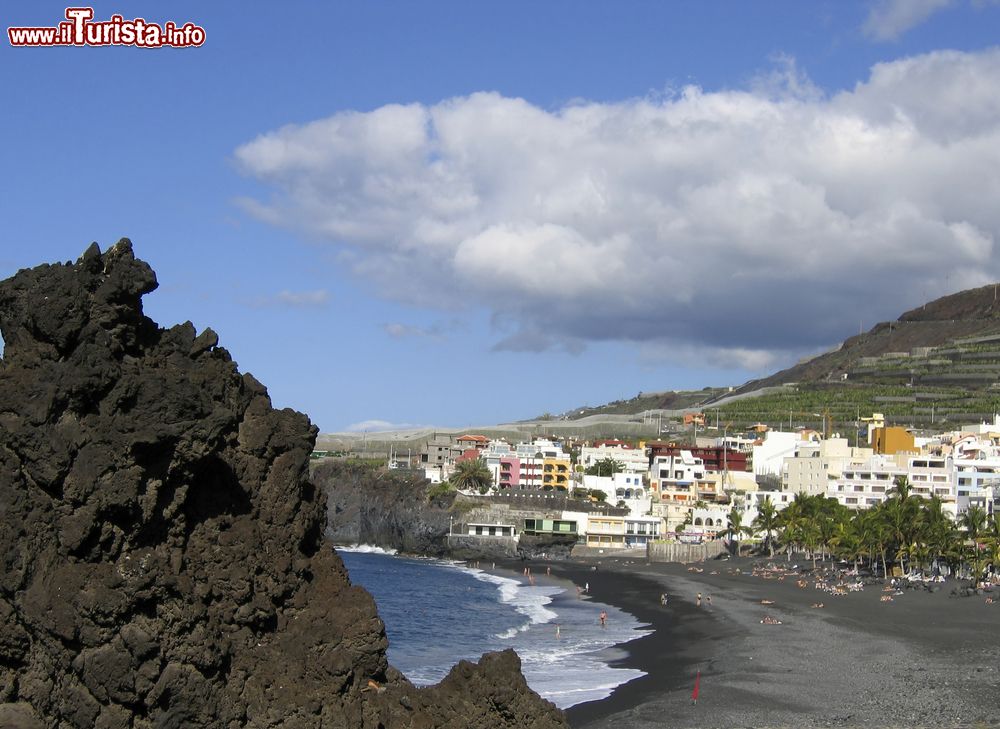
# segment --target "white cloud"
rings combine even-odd
[[[295,292],[284,290],[274,295],[258,297],[252,300],[251,305],[257,307],[294,307],[299,308],[324,306],[329,300],[330,296],[328,290],[319,290]]]
[[[579,101],[551,111],[518,99],[483,92],[430,105],[387,106],[368,113],[349,112],[265,134],[235,151],[243,170],[266,183],[273,194],[246,207],[258,217],[336,244],[354,273],[371,281],[383,295],[412,304],[450,308],[484,306],[492,310],[498,349],[578,351],[587,341],[628,341],[702,355],[721,364],[757,368],[773,358],[813,351],[849,335],[859,319],[873,323],[933,297],[1000,277],[994,246],[1000,229],[1000,49],[977,53],[939,52],[875,66],[869,79],[847,92],[824,97],[788,58],[745,91],[706,92],[691,86],[670,97],[605,103]]]
[[[393,423],[389,421],[376,419],[372,419],[349,425],[345,432],[370,432],[374,433],[424,428],[429,426],[405,423]]]
[[[862,29],[867,36],[880,41],[897,39],[911,29],[923,23],[933,14],[954,4],[954,0],[878,0],[871,9]]]
[[[436,322],[428,326],[418,326],[395,322],[384,324],[382,328],[387,335],[394,339],[417,338],[427,339],[435,341],[443,341],[452,333],[464,328],[464,323],[456,319],[446,321]]]

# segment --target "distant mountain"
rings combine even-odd
[[[840,380],[867,359],[881,357],[891,353],[911,353],[927,348],[940,348],[957,341],[979,338],[1000,333],[1000,284],[993,284],[942,297],[906,312],[895,321],[879,323],[867,332],[847,339],[835,349],[764,378],[747,382],[736,390],[740,393],[788,383],[808,383]]]

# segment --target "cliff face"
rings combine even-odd
[[[320,462],[312,472],[312,480],[326,496],[328,513],[326,534],[333,544],[365,544],[417,555],[461,559],[567,558],[576,543],[575,537],[521,535],[517,545],[473,537],[448,539],[453,519],[456,536],[467,521],[486,523],[520,521],[523,515],[513,517],[499,506],[491,508],[490,502],[451,493],[428,499],[429,482],[421,477],[361,466],[338,460]],[[589,508],[586,503],[572,502],[562,505],[582,511]],[[533,517],[541,516],[544,510],[536,509],[525,512]]]
[[[367,544],[427,556],[441,557],[449,554],[447,539],[454,495],[446,495],[432,502],[427,500],[427,482],[424,478],[377,470],[367,467],[332,460],[319,463],[312,472],[312,480],[326,495],[328,516],[326,534],[333,544]]]
[[[163,330],[142,314],[141,296],[157,286],[153,272],[123,240],[103,254],[94,244],[76,263],[27,269],[0,284],[0,324],[5,342],[0,377],[0,726],[83,727],[562,727],[562,714],[527,689],[514,653],[487,655],[478,665],[460,664],[440,686],[418,691],[386,663],[386,634],[368,593],[351,585],[339,557],[323,545],[324,502],[307,477],[307,462],[316,431],[303,414],[272,408],[265,388],[249,374],[241,375],[211,329],[198,335],[190,323]]]

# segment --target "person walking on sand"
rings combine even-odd
[[[702,595],[699,591],[699,593],[697,593],[696,601],[696,605],[697,607],[701,607],[702,601]]]

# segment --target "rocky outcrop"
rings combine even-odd
[[[328,517],[325,534],[333,544],[368,544],[412,554],[436,557],[449,556],[447,539],[452,518],[456,515],[452,508],[455,498],[454,491],[431,500],[428,496],[428,481],[421,476],[410,475],[406,472],[375,468],[365,465],[330,459],[319,463],[313,469],[312,480],[326,496]]]
[[[521,535],[516,545],[509,540],[457,536],[448,538],[454,524],[456,535],[461,535],[466,521],[499,522],[509,523],[513,517],[504,509],[502,497],[488,498],[470,497],[452,492],[436,492],[436,488],[421,476],[334,459],[326,459],[313,468],[311,479],[326,496],[328,517],[325,534],[334,545],[364,544],[416,555],[467,560],[546,559],[568,558],[576,542],[576,538],[558,535],[540,536]],[[597,508],[580,501],[567,501],[561,506],[582,511]],[[541,509],[527,512],[532,516],[542,517],[548,510]]]
[[[155,276],[124,239],[104,254],[93,244],[75,264],[40,266],[0,283],[0,325],[5,343],[0,372],[0,721],[14,726],[131,728],[210,727],[565,727],[561,713],[526,688],[515,654],[486,655],[478,665],[462,663],[439,686],[417,690],[386,663],[386,634],[368,593],[351,585],[340,558],[323,544],[324,501],[306,475],[316,430],[300,412],[273,409],[265,388],[249,374],[241,375],[211,329],[198,334],[189,322],[164,330],[142,314],[141,296],[157,287]]]

